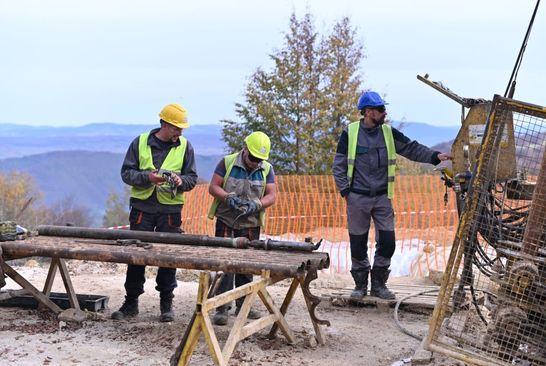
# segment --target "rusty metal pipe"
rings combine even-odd
[[[265,264],[258,262],[251,262],[237,258],[229,259],[211,256],[192,257],[175,255],[171,252],[163,252],[153,249],[148,250],[139,248],[131,250],[110,250],[91,245],[86,247],[79,243],[77,248],[62,246],[57,247],[49,244],[37,244],[29,245],[22,241],[1,243],[6,252],[15,252],[24,256],[55,257],[80,260],[89,260],[101,262],[123,263],[173,268],[180,268],[196,270],[219,271],[230,273],[260,274],[264,268],[284,277],[293,277],[304,272],[309,264],[303,261],[296,265],[291,265],[272,263]]]
[[[281,241],[282,240],[265,239],[267,240],[256,240],[250,241],[249,246],[254,248],[268,250],[284,250],[291,251],[289,250],[300,251],[306,251],[311,252],[318,249],[320,247],[322,240],[315,244],[307,242]]]
[[[266,240],[255,240],[251,241],[243,237],[234,238],[214,237],[203,235],[181,234],[173,233],[140,231],[74,227],[46,225],[42,225],[37,228],[40,236],[52,236],[107,240],[130,239],[139,240],[143,242],[199,246],[224,247],[241,249],[252,248],[268,250],[304,251],[311,252],[319,248],[321,243],[320,241],[316,244],[305,242],[284,241],[268,239]]]
[[[145,242],[172,244],[200,246],[207,246],[237,248],[248,248],[249,239],[243,237],[233,238],[212,237],[204,235],[196,235],[172,233],[127,230],[75,227],[44,225],[38,226],[38,234],[42,236],[50,236],[67,237],[108,240],[129,239],[139,240]]]

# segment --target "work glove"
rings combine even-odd
[[[241,206],[246,215],[249,215],[258,212],[262,209],[263,205],[259,199],[252,199],[254,200],[250,200],[244,201],[241,205]]]
[[[233,210],[239,210],[243,201],[240,197],[237,196],[234,192],[230,192],[226,197],[225,200],[226,204]]]

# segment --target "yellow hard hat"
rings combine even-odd
[[[260,131],[256,131],[247,136],[244,140],[248,149],[252,156],[261,159],[266,160],[268,159],[271,146],[270,138],[264,133]]]
[[[159,114],[159,117],[164,121],[176,127],[185,129],[189,127],[189,123],[187,119],[187,110],[178,104],[174,103],[173,104],[169,104],[164,107]]]

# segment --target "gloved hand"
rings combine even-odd
[[[236,192],[231,192],[226,196],[225,200],[226,204],[233,210],[239,210],[243,202],[243,200],[234,193]]]
[[[262,209],[263,205],[259,199],[254,199],[252,200],[244,201],[241,205],[246,215],[249,215],[258,212]]]

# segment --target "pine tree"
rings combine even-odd
[[[358,69],[363,57],[362,45],[355,40],[356,31],[350,26],[349,18],[344,18],[334,25],[332,33],[326,37],[321,39],[314,28],[312,16],[307,13],[300,21],[293,13],[283,47],[269,55],[274,65],[272,71],[265,71],[260,68],[252,75],[245,91],[245,103],[236,103],[237,121],[223,120],[222,136],[230,151],[234,151],[242,147],[244,137],[250,133],[259,130],[268,134],[272,141],[272,149],[270,159],[277,172],[287,174],[328,173],[341,129],[353,118],[361,80]]]

